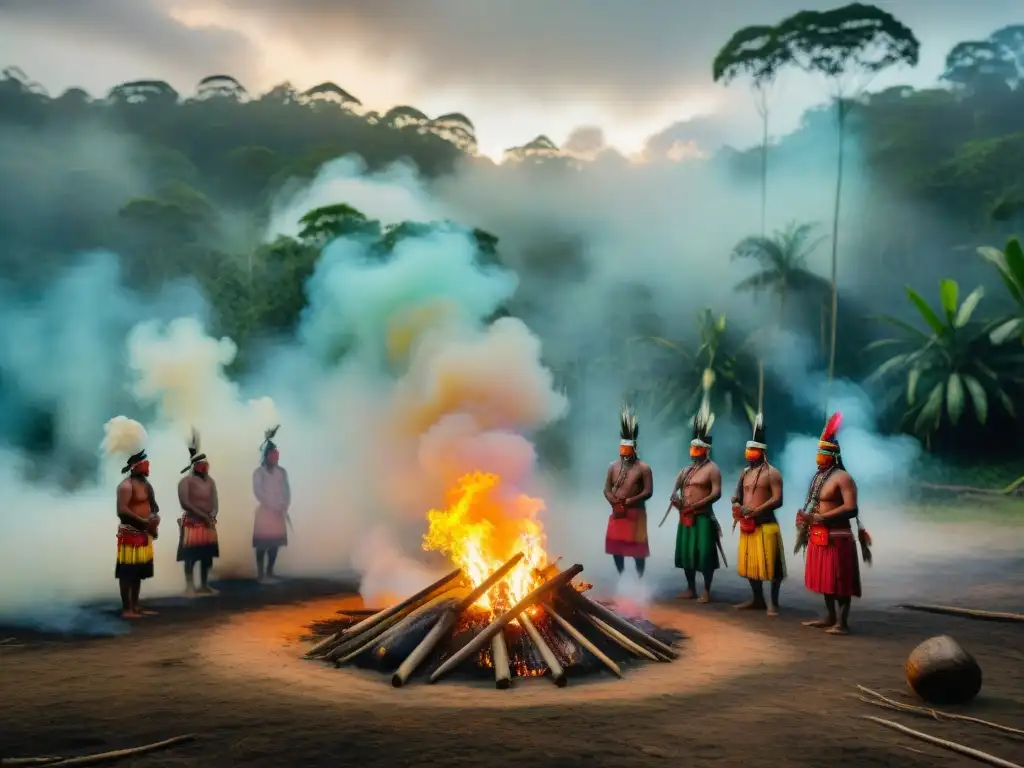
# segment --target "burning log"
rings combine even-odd
[[[548,644],[547,644],[525,611],[517,619],[520,625],[526,632],[548,667],[553,681],[557,687],[564,687],[567,683],[565,671]],[[496,637],[501,635],[500,631]]]
[[[327,660],[334,660],[336,665],[339,666],[355,658],[376,645],[385,648],[389,638],[397,634],[407,631],[416,623],[422,620],[425,615],[437,614],[439,607],[443,609],[455,607],[458,599],[445,591],[400,619],[396,616],[354,639],[351,643],[344,644],[327,656]],[[397,619],[397,623],[390,623]],[[353,644],[357,646],[353,650]]]
[[[559,592],[567,597],[584,612],[598,618],[638,644],[670,659],[678,658],[679,654],[676,650],[646,633],[601,604],[574,590],[564,589]]]
[[[584,649],[604,664],[612,673],[621,679],[622,673],[618,665],[595,645],[581,632],[552,608],[550,603],[545,601],[542,605],[548,616],[558,624],[561,629],[580,645]]]
[[[539,586],[501,616],[494,620],[490,625],[437,668],[430,676],[429,680],[432,684],[472,655],[476,653],[509,623],[519,617],[525,609],[537,602],[540,598],[554,590],[566,585],[583,570],[583,565],[576,564]]]
[[[348,628],[327,638],[316,645],[306,653],[306,658],[315,658],[325,650],[336,645],[340,641],[352,638],[397,615],[404,614],[419,607],[440,591],[446,591],[454,580],[462,575],[462,569],[456,569],[450,573],[407,599],[393,606],[386,608]]]
[[[510,687],[511,683],[511,674],[508,651],[503,632],[499,632],[492,638],[491,647],[492,662],[494,667],[496,688],[504,690]]]
[[[614,628],[610,626],[596,617],[581,612],[579,615],[590,623],[603,634],[611,640],[619,645],[631,654],[657,662],[662,660],[662,657],[632,641]]]
[[[435,626],[392,675],[392,685],[400,688],[434,649],[438,643],[453,626],[461,613],[471,606],[506,576],[523,558],[523,552],[515,555],[476,588],[448,613],[441,617]]]

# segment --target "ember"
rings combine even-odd
[[[417,670],[428,669],[431,683],[456,670],[494,678],[497,688],[508,688],[513,677],[549,676],[559,686],[565,686],[568,676],[607,669],[621,678],[621,663],[637,658],[666,663],[679,655],[673,646],[681,636],[645,622],[632,622],[583,594],[591,585],[573,581],[584,569],[580,564],[559,572],[556,563],[548,563],[543,546],[543,530],[534,516],[544,505],[526,496],[501,496],[497,476],[475,473],[461,479],[446,510],[430,510],[424,548],[445,553],[459,568],[405,601],[365,617],[348,614],[312,627],[320,640],[305,656],[333,662],[337,666],[350,663],[391,673],[394,687],[403,686]]]

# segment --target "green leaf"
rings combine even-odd
[[[988,399],[985,390],[975,377],[966,374],[963,378],[964,384],[970,396],[978,422],[982,425],[986,424],[988,413]]]
[[[997,390],[997,396],[1008,415],[1012,418],[1016,418],[1016,410],[1012,400],[1002,388]]]
[[[997,346],[1002,344],[1011,338],[1024,333],[1024,319],[1020,318],[1015,318],[1001,324],[992,331],[989,337],[992,344]]]
[[[911,356],[908,352],[890,358],[877,367],[874,372],[867,377],[866,382],[873,382],[879,380],[900,366],[905,364]]]
[[[906,343],[905,339],[889,338],[884,339],[880,339],[872,342],[866,345],[863,350],[864,353],[868,353],[877,349],[888,346]]]
[[[969,322],[973,314],[984,294],[984,288],[980,286],[971,292],[960,306],[953,319],[953,324],[955,328],[962,328]]]
[[[922,372],[920,368],[915,367],[910,370],[907,381],[907,390],[906,397],[908,406],[913,406],[915,401],[917,388],[920,378]]]
[[[947,318],[947,322],[952,323],[957,311],[957,307],[959,303],[959,286],[956,281],[949,279],[943,279],[940,283],[940,304],[945,313]]]
[[[946,399],[947,411],[951,422],[954,426],[958,424],[963,414],[965,403],[962,380],[957,372],[951,372],[948,379]]]
[[[901,329],[909,334],[925,340],[930,339],[929,335],[905,321],[889,315],[873,315],[866,318],[874,321],[884,323]]]
[[[1015,284],[1017,288],[1017,300],[1024,303],[1024,251],[1018,239],[1014,238],[1008,241],[1004,254],[1008,275]]]
[[[918,293],[908,286],[905,290],[912,303],[913,303],[922,317],[937,334],[941,335],[946,333],[947,327],[928,304]]]
[[[979,254],[996,267],[1013,300],[1018,303],[1024,303],[1024,284],[1021,280],[1024,275],[1018,277],[1010,264],[1006,253],[989,246],[984,246],[977,249]],[[1015,255],[1020,248],[1019,242],[1011,240],[1007,247],[1008,252],[1012,251]],[[1020,260],[1024,262],[1024,254]],[[1012,246],[1015,242],[1017,247]]]
[[[913,430],[919,434],[927,435],[934,431],[941,416],[945,382],[941,381],[935,385],[918,414]],[[924,429],[931,422],[930,429]]]

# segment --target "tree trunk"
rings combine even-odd
[[[831,299],[831,326],[828,377],[829,384],[833,381],[835,369],[838,306],[837,279],[838,249],[838,237],[841,202],[841,195],[843,175],[843,165],[846,110],[844,101],[841,94],[837,101],[838,137],[837,171],[833,218],[832,246]]]

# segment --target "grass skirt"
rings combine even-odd
[[[862,592],[856,540],[851,530],[846,529],[830,531],[826,545],[817,544],[813,535],[807,546],[805,569],[805,585],[808,590],[820,594],[839,597],[861,597]]]
[[[154,574],[154,551],[151,537],[147,534],[134,531],[119,530],[117,536],[117,555],[115,569],[115,578],[122,580],[138,580],[151,578]]]
[[[786,567],[783,543],[779,523],[768,523],[757,526],[753,533],[740,533],[737,571],[741,577],[756,581],[772,581],[784,579],[786,575]]]
[[[713,517],[706,513],[695,516],[693,526],[687,526],[680,522],[677,531],[675,551],[675,566],[682,569],[699,571],[703,573],[719,569],[720,565],[716,543],[717,531]]]
[[[647,529],[647,514],[645,508],[627,508],[623,517],[618,517],[613,514],[609,517],[606,533],[606,541],[605,548],[606,554],[637,558],[645,558],[649,556],[650,552]]]
[[[216,527],[210,528],[195,520],[185,517],[180,527],[179,543],[176,558],[177,562],[208,562],[219,556],[219,542]]]

